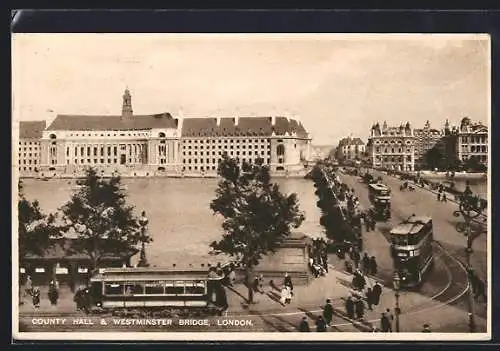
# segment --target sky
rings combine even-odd
[[[378,121],[398,126],[409,121],[414,127],[423,127],[427,119],[433,127],[441,128],[447,118],[454,125],[465,115],[489,126],[490,112],[490,43],[487,35],[393,35],[345,34],[279,35],[257,34],[234,35],[120,34],[13,34],[12,45],[13,120],[45,120],[49,123],[59,114],[117,115],[121,113],[123,91],[127,87],[131,90],[134,113],[143,114],[167,112],[180,117],[249,116],[286,116],[300,120],[317,145],[334,145],[345,136],[361,137],[366,143],[371,126]]]

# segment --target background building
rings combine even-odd
[[[412,171],[415,169],[415,138],[409,122],[404,126],[394,127],[388,127],[385,121],[382,128],[378,122],[371,128],[369,139],[367,145],[367,150],[370,164],[375,168],[380,168],[393,170]]]
[[[339,162],[345,161],[349,161],[360,160],[364,157],[365,151],[365,145],[363,141],[359,138],[346,137],[340,140],[336,150],[336,157]]]
[[[456,132],[457,152],[458,159],[464,163],[467,163],[471,158],[475,158],[481,165],[488,166],[488,128],[480,123],[473,123],[468,117],[464,117],[461,121],[459,128]]]
[[[18,169],[21,176],[36,174],[39,169],[41,161],[41,140],[43,131],[46,127],[46,121],[26,121],[24,122],[20,122],[19,127],[18,156]]]
[[[305,165],[311,158],[311,139],[302,124],[297,120],[279,117],[175,118],[169,113],[150,115],[134,115],[132,107],[132,98],[128,88],[123,95],[122,114],[113,116],[59,115],[38,137],[40,145],[39,175],[44,177],[61,176],[80,176],[86,167],[92,166],[104,175],[110,175],[115,172],[129,176],[197,176],[216,175],[218,164],[225,153],[244,162],[254,163],[258,158],[262,158],[275,174],[290,174],[303,172]]]
[[[436,166],[444,164],[445,146],[443,138],[445,134],[444,130],[432,129],[428,120],[423,128],[413,128],[413,134],[415,138],[415,170],[438,168]],[[443,161],[434,163],[432,159],[433,154],[435,154],[436,162],[440,157]]]

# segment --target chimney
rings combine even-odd
[[[221,118],[222,117],[216,117],[217,123],[218,128],[220,126]]]
[[[271,122],[272,120],[272,126],[275,126],[276,124],[276,116],[272,116],[271,118],[272,118]]]
[[[234,121],[236,122],[234,123],[236,127],[237,125],[238,127],[239,121],[239,116],[235,116]]]

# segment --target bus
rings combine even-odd
[[[419,286],[423,281],[425,274],[429,271],[433,264],[433,225],[432,218],[425,216],[417,216],[413,215],[405,221],[394,227],[390,232],[390,236],[391,244],[390,248],[395,270],[399,275],[401,279],[401,286],[409,288]]]
[[[92,309],[101,313],[133,312],[137,314],[149,315],[154,312],[186,312],[193,311],[211,314],[220,313],[221,309],[225,303],[226,296],[222,282],[223,276],[218,275],[214,270],[202,270],[148,267],[149,268],[106,268],[90,278],[90,297]]]
[[[375,210],[375,214],[378,219],[386,220],[391,217],[391,213],[390,209],[391,205],[391,189],[387,186],[383,184],[377,183],[369,184],[369,199],[373,206]]]

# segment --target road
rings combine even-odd
[[[374,176],[382,176],[384,184],[392,188],[391,201],[391,207],[392,217],[388,222],[377,222],[377,230],[387,239],[390,229],[413,214],[433,217],[434,233],[434,239],[447,253],[465,263],[465,254],[466,240],[465,236],[455,230],[455,224],[462,220],[453,216],[453,212],[458,208],[457,204],[452,202],[438,202],[435,195],[427,190],[416,187],[414,191],[399,191],[402,181],[375,171],[371,171]],[[389,242],[371,232],[364,234],[365,247],[372,251],[371,254],[376,255],[381,271],[381,276],[386,280],[391,279],[390,275],[392,271],[392,260],[389,253]],[[449,280],[445,275],[452,274],[457,281],[462,274],[461,283],[465,283],[465,277],[460,266],[456,264],[454,266],[449,262],[443,262],[451,274],[437,265],[421,289],[421,293],[431,296],[440,289],[440,285]],[[479,277],[486,281],[487,273],[487,235],[483,234],[474,241],[473,248],[474,252],[471,258],[471,262]],[[351,175],[341,174],[340,179],[350,187],[354,188],[362,206],[369,206],[368,190],[365,184],[361,182],[360,178]],[[479,315],[486,316],[486,303],[476,305],[476,311]],[[462,308],[467,308],[462,300]]]

